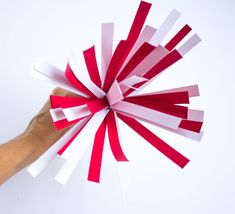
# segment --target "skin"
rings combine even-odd
[[[51,118],[49,111],[50,107],[49,99],[38,114],[33,118],[24,132],[18,136],[11,140],[5,143],[0,145],[0,185],[6,181],[12,176],[33,162],[38,158],[56,142],[60,138],[67,132],[70,127],[64,129],[60,131],[56,130]],[[76,95],[61,88],[57,88],[52,91],[52,95],[63,96],[76,96]]]

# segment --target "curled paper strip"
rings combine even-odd
[[[83,62],[76,62],[75,58],[71,55],[64,72],[41,60],[37,60],[32,67],[31,74],[79,95],[76,97],[50,96],[51,106],[50,111],[55,127],[59,130],[72,125],[72,128],[47,151],[32,164],[28,167],[28,171],[35,177],[46,168],[52,159],[59,155],[66,161],[54,179],[62,184],[66,183],[91,141],[93,141],[93,145],[88,173],[88,181],[99,182],[101,170],[105,135],[107,129],[111,151],[116,161],[129,161],[122,148],[117,123],[118,118],[122,121],[179,167],[184,168],[190,160],[167,144],[138,121],[141,120],[172,132],[197,141],[201,140],[203,134],[202,130],[204,111],[189,109],[188,107],[191,98],[199,96],[199,90],[197,85],[188,86],[143,94],[137,94],[142,88],[146,86],[165,70],[182,58],[202,40],[195,34],[182,44],[182,40],[192,31],[191,27],[186,24],[164,47],[161,43],[181,14],[174,9],[158,29],[144,24],[151,7],[150,3],[141,1],[127,38],[126,40],[121,40],[113,52],[113,39],[114,23],[103,23],[101,29],[101,70],[98,69],[95,45],[82,52],[87,73],[78,66]]]

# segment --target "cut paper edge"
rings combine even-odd
[[[173,10],[172,10],[170,14],[169,14],[165,20],[159,28],[156,33],[155,33],[150,41],[151,44],[157,46],[162,42],[165,37],[169,32],[179,18],[181,14],[177,11],[175,9]]]
[[[112,56],[113,49],[114,23],[103,23],[101,26],[101,73],[102,87],[103,85],[108,67],[110,63]]]
[[[76,124],[67,132],[54,144],[41,156],[27,168],[27,171],[34,177],[38,176],[47,166],[57,155],[57,151],[64,145],[67,143],[67,142],[77,131],[88,119],[86,118],[80,121]]]
[[[30,74],[32,77],[42,79],[48,82],[53,85],[60,87],[77,94],[82,96],[86,96],[85,94],[73,87],[72,87],[66,79],[65,77],[61,79],[55,78],[57,79],[53,79],[48,73],[50,73],[52,69],[54,72],[61,73],[60,75],[60,77],[63,72],[57,68],[47,63],[39,58],[32,64]]]
[[[80,69],[78,66],[79,65],[75,59],[75,58],[72,52],[71,52],[69,56],[69,64],[75,75],[77,79],[79,79],[83,85],[91,91],[96,97],[101,98],[104,96],[105,96],[105,92],[101,89],[94,83],[92,81],[90,78],[88,73],[83,71],[84,67],[83,69],[81,68],[84,66],[80,65],[81,67]]]

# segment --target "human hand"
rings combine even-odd
[[[50,103],[49,99],[37,115],[32,119],[24,133],[26,136],[32,139],[32,141],[38,144],[38,148],[40,151],[44,151],[48,149],[51,146],[60,138],[67,132],[70,127],[60,130],[56,130],[55,126],[54,125],[49,111],[51,107],[50,104]],[[52,95],[61,96],[79,96],[71,92],[65,90],[61,88],[56,88],[52,91]]]
[[[37,115],[33,117],[27,128],[23,133],[11,140],[6,143],[0,145],[0,185],[13,175],[34,161],[39,157],[47,150],[60,138],[67,132],[70,127],[66,128],[62,130],[56,130],[49,112],[50,108],[50,104],[49,99]],[[79,96],[60,88],[55,88],[52,93],[52,95],[61,96]]]

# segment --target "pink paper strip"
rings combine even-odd
[[[188,112],[188,118],[186,119],[194,121],[203,122],[204,116],[204,111],[199,110],[189,109]]]
[[[172,10],[170,14],[169,14],[165,20],[159,28],[158,30],[152,38],[150,42],[152,44],[156,46],[157,46],[162,42],[165,37],[169,32],[176,22],[180,16],[181,15],[178,11],[174,10]]]
[[[202,41],[201,40],[200,37],[196,34],[194,34],[191,38],[186,41],[178,50],[178,52],[182,55],[180,56],[184,56],[186,54],[193,48],[198,44]]]
[[[125,85],[126,86],[130,87],[136,84],[141,82],[145,82],[149,80],[145,78],[138,76],[134,75],[125,79],[119,83],[120,88],[122,88],[121,86]]]
[[[53,122],[55,122],[61,120],[66,119],[66,117],[63,112],[62,109],[63,108],[57,108],[53,109],[50,109],[50,114],[52,118]]]
[[[103,85],[108,67],[110,63],[111,57],[112,59],[113,41],[114,23],[103,23],[101,27],[102,34],[101,37],[101,71],[102,85]]]
[[[149,80],[153,79],[160,73],[182,58],[182,57],[178,51],[176,50],[174,50],[171,52],[154,65],[154,66],[143,75],[143,77],[149,79]],[[125,94],[124,92],[124,96],[128,96],[130,94],[134,91],[133,89],[129,89]],[[138,83],[140,84],[136,84],[134,87],[138,88],[143,85],[143,83]],[[149,81],[144,84],[146,86],[147,85],[151,82]]]
[[[168,51],[164,48],[162,46],[158,46],[145,58],[126,76],[129,77],[133,75],[142,76],[143,76],[156,64],[162,60],[168,53]]]
[[[63,108],[62,110],[68,121],[71,121],[81,118],[91,115],[91,113],[89,109],[85,103],[84,105],[76,106],[75,107]]]
[[[132,48],[126,59],[121,68],[120,71],[124,70],[123,69],[126,65],[136,52],[145,42],[149,42],[156,31],[156,29],[148,25],[146,25],[138,38],[136,42]]]
[[[118,78],[117,76],[117,81],[119,82],[125,79],[133,70],[134,69],[155,49],[155,46],[151,45],[150,44],[146,42],[140,47],[129,61],[122,71],[120,72]]]
[[[110,107],[114,110],[118,112],[124,113],[132,117],[133,117],[155,124],[159,124],[163,126],[171,128],[176,130],[178,127],[181,121],[181,118],[177,117],[167,114],[157,111],[144,107],[131,103],[123,101],[121,101]]]
[[[185,92],[188,92],[189,97],[195,97],[200,95],[199,92],[199,90],[198,85],[190,85],[192,86],[188,86],[176,88],[164,90],[155,92],[148,93],[145,95],[151,95],[169,93]]]
[[[122,100],[123,99],[123,95],[118,83],[117,82],[116,80],[115,80],[109,90],[107,94],[106,93],[106,97],[108,101],[109,105],[112,105]]]

